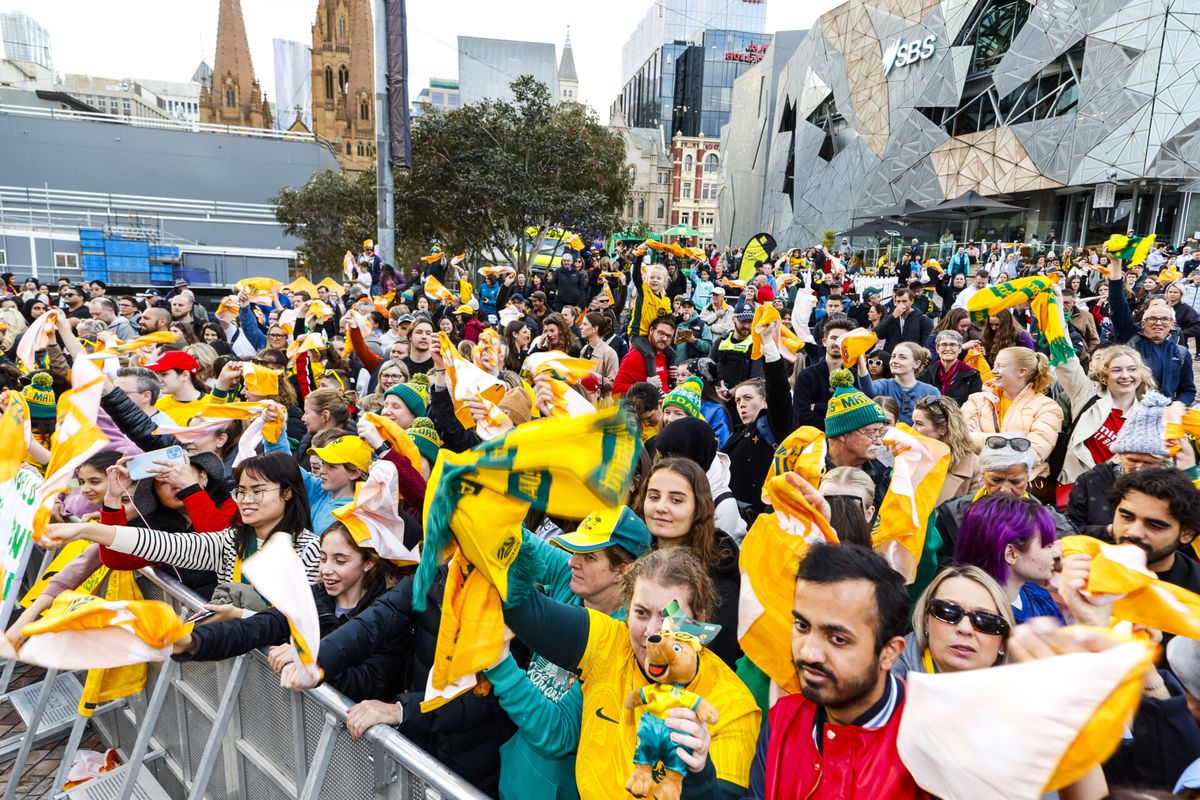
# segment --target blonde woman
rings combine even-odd
[[[983,486],[980,460],[966,427],[960,407],[950,397],[938,395],[919,398],[913,413],[913,428],[919,433],[942,442],[950,448],[951,463],[936,504],[961,496],[974,496]]]
[[[1012,607],[1001,586],[978,566],[954,565],[939,572],[914,604],[912,619],[913,631],[906,636],[906,647],[890,671],[902,679],[910,672],[925,673],[948,673],[1003,665],[1009,662],[1008,638],[1015,625]]]
[[[1012,346],[1000,350],[993,366],[994,379],[981,392],[971,395],[963,409],[963,417],[973,445],[978,449],[984,447],[990,434],[1001,433],[1022,433],[1031,444],[1039,463],[1034,477],[1048,476],[1048,461],[1063,423],[1063,412],[1060,406],[1045,394],[1054,379],[1050,370],[1047,356],[1022,346]]]

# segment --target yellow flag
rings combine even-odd
[[[14,390],[8,390],[3,393],[7,400],[3,415],[0,419],[0,484],[14,478],[21,467],[27,450],[26,443],[29,437],[30,417],[27,403],[21,392]]]
[[[249,362],[242,362],[242,378],[247,392],[262,397],[273,397],[279,394],[279,384],[281,371]]]
[[[281,532],[273,535],[253,554],[242,563],[242,571],[258,593],[287,619],[297,669],[315,683],[320,678],[317,663],[321,634],[319,619],[311,587],[308,581],[305,568],[294,548],[289,534]]]
[[[472,359],[476,366],[488,373],[495,375],[499,373],[503,363],[503,342],[498,332],[493,328],[486,328],[479,334],[479,339],[472,353]]]
[[[319,322],[323,322],[329,320],[333,315],[333,310],[328,304],[320,300],[314,300],[309,305],[307,309],[307,316],[315,319]]]
[[[160,344],[169,344],[174,342],[180,337],[174,331],[156,331],[135,338],[126,342],[121,343],[110,349],[119,352],[131,352],[142,348]]]
[[[1080,553],[1091,556],[1091,567],[1086,591],[1095,594],[1123,595],[1112,606],[1114,618],[1191,639],[1200,639],[1200,596],[1183,588],[1160,579],[1146,568],[1146,553],[1135,545],[1108,545],[1091,536],[1065,536],[1060,542],[1064,556]]]
[[[426,296],[439,302],[445,304],[456,304],[454,294],[432,275],[427,277],[423,287]]]
[[[365,412],[364,418],[375,426],[378,433],[391,447],[406,458],[419,473],[421,468],[421,455],[410,435],[391,419],[372,412]]]
[[[303,352],[312,352],[319,353],[328,347],[328,342],[321,331],[313,331],[305,334],[291,343],[286,351],[289,360],[293,360],[299,354]]]
[[[243,279],[234,284],[234,290],[239,293],[244,292],[250,295],[257,295],[264,294],[269,295],[283,288],[283,284],[279,281],[274,279],[262,277],[252,277]]]
[[[762,334],[766,327],[772,323],[782,321],[778,311],[772,304],[761,304],[756,308],[752,327],[752,346],[751,357],[756,360],[762,358]],[[775,336],[776,344],[782,355],[786,353],[795,354],[803,345],[797,334],[780,324]]]
[[[906,583],[912,583],[923,552],[927,524],[943,486],[950,463],[950,448],[940,441],[920,435],[903,422],[885,432],[884,443],[892,452],[894,461],[891,482],[887,493],[881,504],[872,535],[873,548],[887,559],[890,565],[905,578]]]
[[[104,669],[89,669],[87,675],[78,709],[79,715],[90,717],[100,704],[135,694],[145,688],[149,671],[145,662]],[[112,571],[106,588],[105,599],[109,601],[140,601],[144,599],[134,577],[134,573],[129,571]]]
[[[796,577],[800,561],[811,545],[818,543],[834,543],[839,540],[828,522],[804,497],[794,473],[785,473],[767,480],[762,497],[773,507],[773,513],[759,515],[742,542],[739,557],[741,576],[738,622],[738,639],[746,656],[788,694],[801,690],[789,647]]]
[[[373,549],[381,556],[400,566],[412,565],[419,561],[419,547],[408,548],[403,543],[404,522],[398,512],[400,497],[398,475],[395,465],[382,459],[373,463],[366,480],[358,483],[352,502],[332,511],[333,516],[344,524],[359,545]]]
[[[36,492],[36,509],[33,520],[34,539],[44,547],[58,544],[44,539],[52,508],[57,497],[74,478],[75,470],[88,458],[107,444],[108,439],[95,424],[103,388],[103,376],[86,353],[82,352],[75,358],[71,373],[72,388],[58,398],[56,429],[51,439],[50,458],[46,468],[46,479]]]
[[[274,443],[278,441],[283,432],[283,423],[288,412],[280,404],[272,400],[254,401],[207,405],[202,416],[205,421],[212,419],[245,419],[250,420],[238,442],[237,455],[233,463],[235,467],[246,459],[255,455],[259,444],[264,440]],[[266,422],[264,413],[269,406],[276,408],[276,419],[270,422]]]
[[[59,308],[50,308],[30,324],[18,342],[16,352],[20,363],[27,372],[35,371],[38,367],[36,361],[35,354],[45,349],[53,338],[55,334],[57,320],[62,313]]]
[[[66,544],[58,550],[52,562],[21,599],[19,605],[27,610],[49,585],[50,580],[90,546],[90,542],[83,540],[76,540]],[[101,565],[96,571],[86,578],[75,591],[84,594],[94,594],[101,586],[110,569]]]
[[[1063,365],[1076,354],[1065,326],[1065,318],[1059,307],[1058,300],[1054,292],[1044,291],[1038,293],[1030,303],[1031,309],[1035,316],[1039,327],[1040,336],[1044,338],[1049,351],[1049,358],[1051,366]]]
[[[908,672],[905,703],[896,748],[905,767],[923,790],[947,800],[1036,800],[1076,781],[1115,752],[1140,702],[1142,677],[1153,665],[1155,647],[1146,641],[1097,630],[1098,634],[1114,640],[1115,646],[1100,652],[1080,652],[984,669],[935,674]],[[980,748],[979,741],[988,741],[988,747]]]
[[[767,477],[768,481],[787,472],[795,472],[814,487],[818,487],[825,468],[825,463],[828,445],[824,432],[812,426],[801,426],[786,437],[777,448]]]
[[[874,332],[863,328],[859,328],[848,332],[844,335],[840,342],[843,364],[848,369],[853,369],[859,358],[871,350],[878,343],[878,337]]]
[[[353,282],[357,276],[357,262],[352,252],[347,250],[343,258],[343,272],[345,277],[348,282]]]
[[[477,425],[468,403],[471,400],[479,400],[484,404],[486,411],[485,418],[480,423],[480,437],[491,438],[507,427],[507,419],[497,405],[507,392],[506,385],[495,376],[484,371],[461,355],[445,333],[439,331],[438,336],[445,368],[448,387],[453,403],[455,415],[464,428],[471,429]]]
[[[596,367],[595,363],[589,359],[574,358],[561,351],[550,351],[531,355],[525,360],[523,371],[532,376],[548,373],[555,378],[576,385],[594,371]]]
[[[104,669],[151,661],[164,661],[171,656],[171,645],[191,631],[193,625],[183,623],[172,607],[163,602],[142,600],[113,601],[68,590],[60,594],[43,617],[23,627],[21,633],[27,640],[17,652],[20,660],[41,666],[68,670],[85,669]]]
[[[967,307],[971,321],[978,323],[986,323],[989,317],[1033,299],[1040,292],[1054,285],[1061,277],[1061,273],[1051,273],[1047,275],[1037,275],[1018,279],[987,287],[976,292],[968,300]]]

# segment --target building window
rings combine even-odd
[[[348,81],[349,77],[348,68],[344,64],[339,66],[338,71],[338,83],[339,93],[343,96],[347,95],[348,91]]]
[[[451,93],[447,95],[448,105],[452,107],[457,107],[460,103],[460,96],[456,93]]]
[[[56,252],[54,255],[54,261],[56,269],[78,269],[78,255],[74,253],[66,253]]]
[[[664,170],[660,170],[658,174],[658,184],[664,184],[668,182],[668,172]]]
[[[445,96],[443,92],[438,92],[434,91],[436,92],[432,92],[430,96],[432,104],[440,106],[444,104],[444,98]]]
[[[717,172],[719,163],[718,156],[714,153],[710,153],[704,157],[704,172],[708,174],[713,174]]]
[[[690,174],[693,170],[693,157],[689,154],[684,157],[684,163],[683,170],[685,174]]]
[[[662,198],[657,201],[657,208],[656,217],[660,220],[664,219],[665,215],[665,202]]]
[[[346,39],[346,25],[344,16],[339,16],[338,25],[339,39],[344,40]]]
[[[831,93],[819,107],[809,116],[807,121],[824,131],[825,136],[818,154],[820,158],[826,161],[830,161],[849,144],[850,139],[853,134],[851,127],[838,111]]]
[[[334,89],[333,72],[332,67],[326,66],[324,71],[325,85],[325,99],[333,99],[334,95]]]
[[[644,199],[639,199],[637,206],[637,217],[640,219],[644,218],[645,214],[645,204]]]
[[[682,186],[682,194],[683,198],[691,199],[692,195],[692,181],[685,181]]]
[[[699,183],[697,191],[697,197],[701,199],[708,199],[709,195],[709,185],[706,183]]]
[[[360,118],[365,121],[370,119],[369,109],[370,107],[368,99],[363,99],[360,104]]]
[[[0,266],[5,266],[7,262],[6,261],[6,250],[0,250]]]
[[[225,102],[227,107],[232,108],[236,107],[236,97],[234,88],[230,86],[226,88],[225,97]]]
[[[626,218],[632,218],[634,210],[633,200],[631,199],[627,202],[626,213]]]
[[[346,151],[346,155],[349,156],[352,154],[352,150],[351,143],[347,141],[345,147]]]
[[[980,5],[958,36],[955,46],[974,46],[968,77],[993,69],[1000,61],[1027,20],[1032,6],[1025,0],[989,0]]]

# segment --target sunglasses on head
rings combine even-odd
[[[979,633],[994,636],[1002,636],[1007,635],[1010,629],[1009,623],[1001,615],[980,611],[969,612],[953,601],[941,599],[932,599],[929,604],[928,612],[934,618],[950,625],[956,625],[962,620],[964,616],[968,618],[973,629]]]
[[[1031,448],[1031,441],[1025,438],[1007,438],[999,436],[990,436],[985,439],[985,443],[988,448],[994,450],[999,450],[1008,447],[1018,452],[1025,452]]]

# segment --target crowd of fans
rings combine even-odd
[[[1031,656],[1018,625],[1040,618],[1107,626],[1107,599],[1086,593],[1087,556],[1062,557],[1057,541],[1073,533],[1139,549],[1157,579],[1200,594],[1200,567],[1190,546],[1200,529],[1195,442],[1170,438],[1171,415],[1197,400],[1189,338],[1200,342],[1200,257],[1160,245],[1132,269],[1102,248],[1062,248],[1049,241],[1014,247],[949,244],[871,263],[847,248],[780,252],[743,270],[740,250],[677,255],[636,244],[566,253],[558,266],[530,275],[499,267],[472,274],[436,249],[419,269],[395,270],[366,249],[345,284],[243,290],[205,308],[182,281],[172,292],[111,296],[104,282],[4,285],[1,382],[24,393],[34,427],[28,462],[44,466],[70,358],[159,331],[175,332],[175,340],[122,356],[122,367],[106,377],[98,424],[110,443],[77,468],[76,483],[55,506],[55,537],[88,543],[7,630],[12,640],[64,590],[78,587],[101,566],[122,571],[154,564],[211,601],[212,616],[175,646],[178,660],[216,660],[265,647],[285,687],[304,688],[293,664],[288,625],[241,574],[240,563],[274,532],[289,533],[310,580],[321,623],[320,667],[326,681],[354,702],[346,726],[355,738],[375,724],[391,725],[490,796],[520,798],[621,797],[637,737],[623,698],[648,682],[647,646],[673,600],[687,617],[720,624],[723,632],[704,648],[691,690],[717,708],[720,721],[706,725],[691,709],[673,711],[666,722],[685,772],[683,797],[926,798],[895,752],[908,674],[989,669]],[[593,369],[570,386],[570,408],[623,405],[636,421],[643,445],[627,505],[580,522],[534,513],[524,522],[544,569],[537,590],[503,612],[514,637],[503,659],[484,673],[487,688],[421,711],[441,627],[445,567],[418,604],[412,575],[363,545],[337,517],[377,460],[391,461],[399,477],[398,534],[412,548],[422,541],[422,512],[440,451],[462,452],[560,411],[564,401],[529,359],[550,352],[592,361]],[[810,497],[841,542],[811,547],[796,575],[791,651],[801,692],[781,697],[738,644],[742,540],[770,507],[763,486],[802,425],[824,438],[822,478]],[[1170,636],[1165,658],[1143,681],[1141,706],[1116,754],[1061,793],[1061,797],[1144,797],[1200,789],[1200,642]],[[893,455],[883,440],[896,425],[947,445],[951,462],[930,518],[921,570],[909,585],[872,547],[872,529],[893,479]],[[1048,274],[1071,352],[1055,359],[1028,301],[980,318],[967,303],[999,283]],[[284,435],[239,458],[246,421],[204,417],[216,404],[267,400]],[[482,399],[456,404],[452,356],[475,364],[506,386],[494,419]],[[60,310],[31,375],[14,366],[22,333],[51,308]],[[176,444],[186,458],[160,461],[149,478],[131,478],[130,457]],[[399,453],[390,426],[406,431],[416,455]]]

